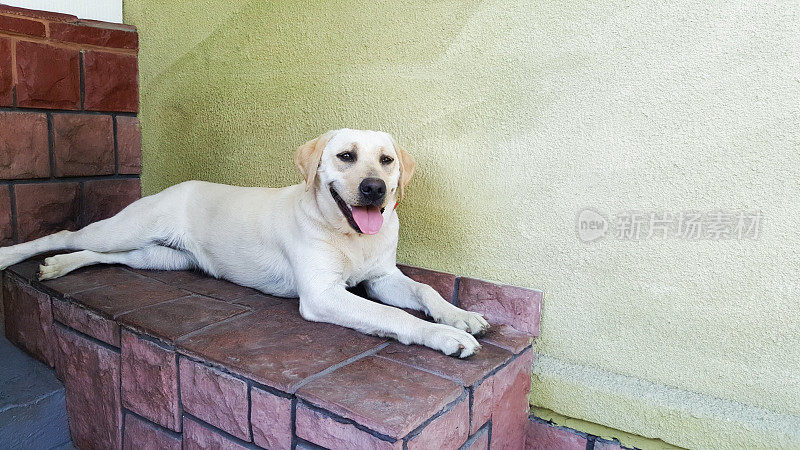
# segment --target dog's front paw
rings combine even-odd
[[[461,358],[465,358],[478,353],[482,347],[473,336],[466,332],[447,325],[439,324],[431,324],[432,328],[424,340],[425,345],[431,348],[441,351],[446,354],[452,356],[457,356]]]
[[[447,312],[437,319],[438,322],[448,325],[475,335],[481,335],[485,333],[489,330],[490,326],[484,317],[479,313],[463,310],[458,308],[454,308]]]

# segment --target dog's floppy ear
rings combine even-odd
[[[296,165],[306,183],[306,190],[311,189],[314,185],[317,172],[324,148],[335,133],[335,131],[329,131],[316,138],[311,140],[300,146],[297,150],[294,159]]]
[[[394,146],[400,168],[400,178],[398,184],[398,188],[396,201],[400,202],[404,194],[404,189],[411,179],[415,170],[416,162],[412,156],[392,138],[392,142]]]

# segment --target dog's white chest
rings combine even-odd
[[[342,264],[344,282],[349,286],[353,286],[366,279],[372,278],[377,273],[386,269],[384,267],[387,254],[393,255],[396,252],[394,248],[389,249],[385,246],[392,245],[387,239],[371,239],[374,237],[366,237],[363,241],[359,235],[351,245],[345,246],[342,250],[342,255],[343,259]]]

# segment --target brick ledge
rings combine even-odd
[[[482,341],[485,349],[476,356],[462,361],[423,347],[409,346],[331,325],[304,321],[298,314],[297,299],[283,299],[191,272],[140,271],[116,266],[97,266],[80,270],[59,279],[39,283],[35,278],[38,261],[30,260],[9,268],[2,277],[8,339],[50,364],[65,383],[71,432],[76,445],[133,445],[144,440],[160,442],[166,448],[215,446],[285,448],[314,444],[327,447],[400,448],[479,448],[496,447],[523,448],[532,353],[531,336],[508,325],[498,325]],[[534,303],[532,310],[538,312],[540,295],[475,280],[472,289],[460,290],[454,276],[402,265],[402,271],[450,296],[457,303],[465,302],[509,322],[519,317],[505,315],[501,300]],[[104,413],[90,422],[79,418],[97,416],[98,404]]]

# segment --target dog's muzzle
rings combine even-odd
[[[383,222],[383,216],[384,208],[380,207],[380,203],[377,205],[366,205],[352,206],[347,204],[331,185],[330,192],[337,205],[351,227],[359,233],[372,235],[379,232]],[[383,192],[381,195],[381,203],[385,197],[385,184],[381,181]],[[380,186],[375,185],[373,189],[380,190]],[[374,196],[378,194],[370,194]]]

